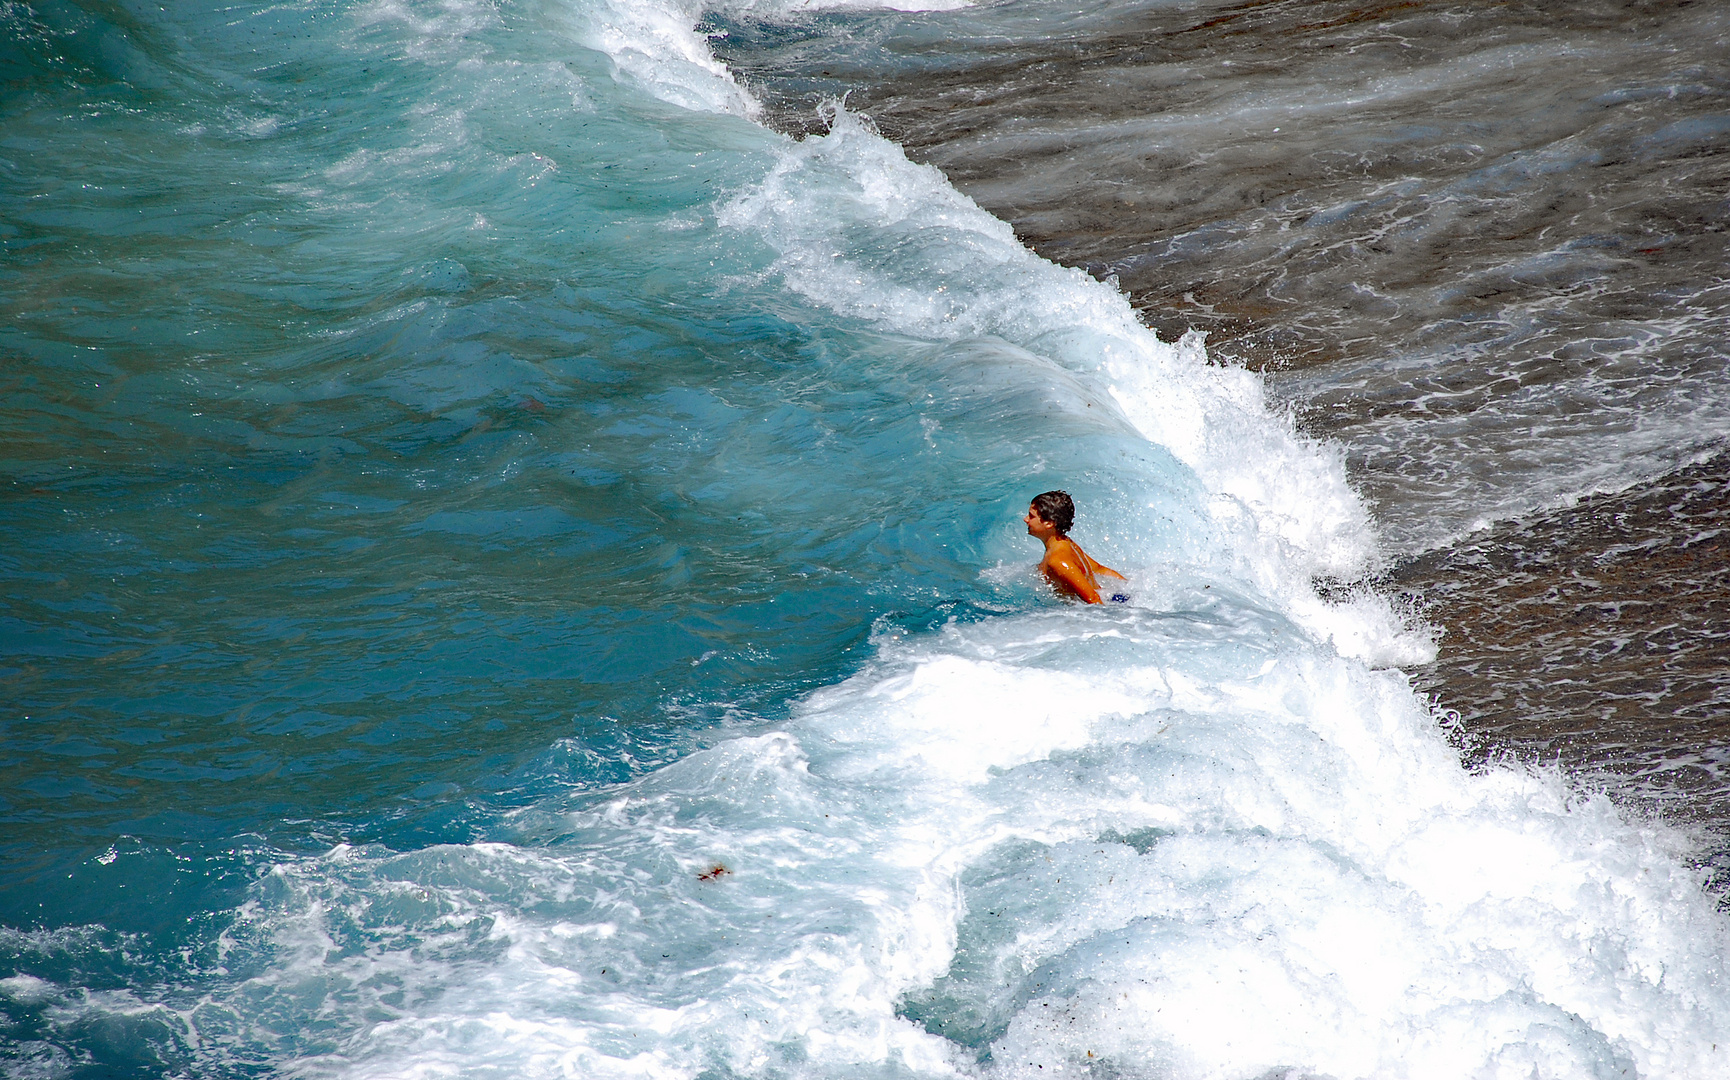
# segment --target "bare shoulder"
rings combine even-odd
[[[1072,541],[1064,537],[1046,553],[1044,564],[1053,566],[1062,565],[1081,570],[1087,570],[1092,566],[1092,561],[1079,546]]]

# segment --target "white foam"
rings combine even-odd
[[[713,10],[723,10],[737,14],[744,14],[767,20],[821,11],[859,11],[882,10],[912,13],[927,12],[956,11],[975,6],[972,0],[728,0],[726,2],[707,5]]]
[[[1543,1077],[1721,1077],[1730,1003],[1721,984],[1726,929],[1665,831],[1626,823],[1603,798],[1574,795],[1556,776],[1503,770],[1467,774],[1400,679],[1319,649],[1300,634],[1263,634],[1258,613],[1224,605],[1189,612],[1048,610],[888,643],[871,669],[811,697],[783,731],[725,742],[625,788],[598,808],[525,811],[523,827],[548,838],[535,845],[480,844],[397,855],[349,850],[281,867],[251,917],[274,936],[281,960],[234,995],[268,1014],[317,986],[333,1047],[292,1065],[292,1075],[694,1077],[700,1075],[1038,1076],[1091,1066],[1124,1076]]]
[[[547,17],[551,23],[562,25],[572,39],[611,58],[619,76],[655,98],[683,109],[747,117],[757,114],[758,104],[734,79],[730,71],[713,56],[705,39],[694,29],[702,10],[701,4],[682,0],[637,3],[630,0],[586,0],[566,6],[548,6]]]

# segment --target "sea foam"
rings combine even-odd
[[[529,843],[446,847],[399,855],[348,850],[276,870],[282,893],[258,912],[286,953],[245,995],[266,1002],[316,983],[326,998],[393,1014],[389,1022],[353,1026],[334,1054],[300,1061],[301,1075],[488,1074],[618,1076],[1042,1075],[1065,1070],[1127,1076],[1574,1077],[1723,1075],[1713,1043],[1724,1027],[1722,923],[1664,830],[1630,825],[1604,798],[1571,792],[1558,776],[1500,769],[1468,774],[1396,672],[1366,670],[1241,600],[1218,597],[1175,610],[1048,610],[882,641],[875,660],[849,680],[810,696],[781,729],[723,742],[580,809],[541,805],[520,815]]]

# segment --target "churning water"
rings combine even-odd
[[[1375,413],[1365,440],[1322,443],[1285,406],[1305,393],[1209,355],[1200,336],[1155,335],[1117,288],[1033,255],[1011,230],[848,108],[829,105],[800,140],[766,125],[797,111],[760,73],[862,56],[907,26],[940,43],[1047,41],[1213,11],[1160,5],[1082,13],[1043,3],[926,12],[451,0],[190,8],[56,3],[4,5],[0,212],[5,490],[0,1046],[9,1075],[407,1077],[1702,1077],[1730,1075],[1730,943],[1691,834],[1638,816],[1559,770],[1461,764],[1453,730],[1401,673],[1435,659],[1431,633],[1373,591],[1332,591],[1474,524],[1453,501],[1481,464],[1441,470],[1426,513],[1347,486],[1377,439],[1451,462],[1442,429]],[[1131,577],[1131,604],[1084,610],[1045,595],[1018,520],[1031,494],[1059,486],[1077,495],[1082,543]],[[1602,445],[1582,420],[1581,444],[1473,497],[1496,516],[1663,471],[1642,447],[1584,470],[1549,469]],[[1398,144],[1400,94],[1366,77],[1362,138]],[[1339,331],[1333,370],[1400,383],[1376,342]],[[911,95],[948,64],[935,45],[874,63]],[[1368,60],[1288,68],[1293,103]],[[1191,238],[1188,257],[1275,258],[1259,241]],[[1714,418],[1726,399],[1707,378],[1674,415]],[[1428,317],[1387,318],[1390,354]],[[1723,436],[1700,421],[1689,457]]]

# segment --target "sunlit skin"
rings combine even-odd
[[[1042,541],[1045,553],[1038,567],[1058,594],[1074,596],[1089,604],[1101,603],[1098,578],[1103,576],[1127,581],[1122,574],[1090,558],[1074,541],[1059,533],[1056,525],[1042,517],[1031,504],[1024,520],[1028,534]]]

